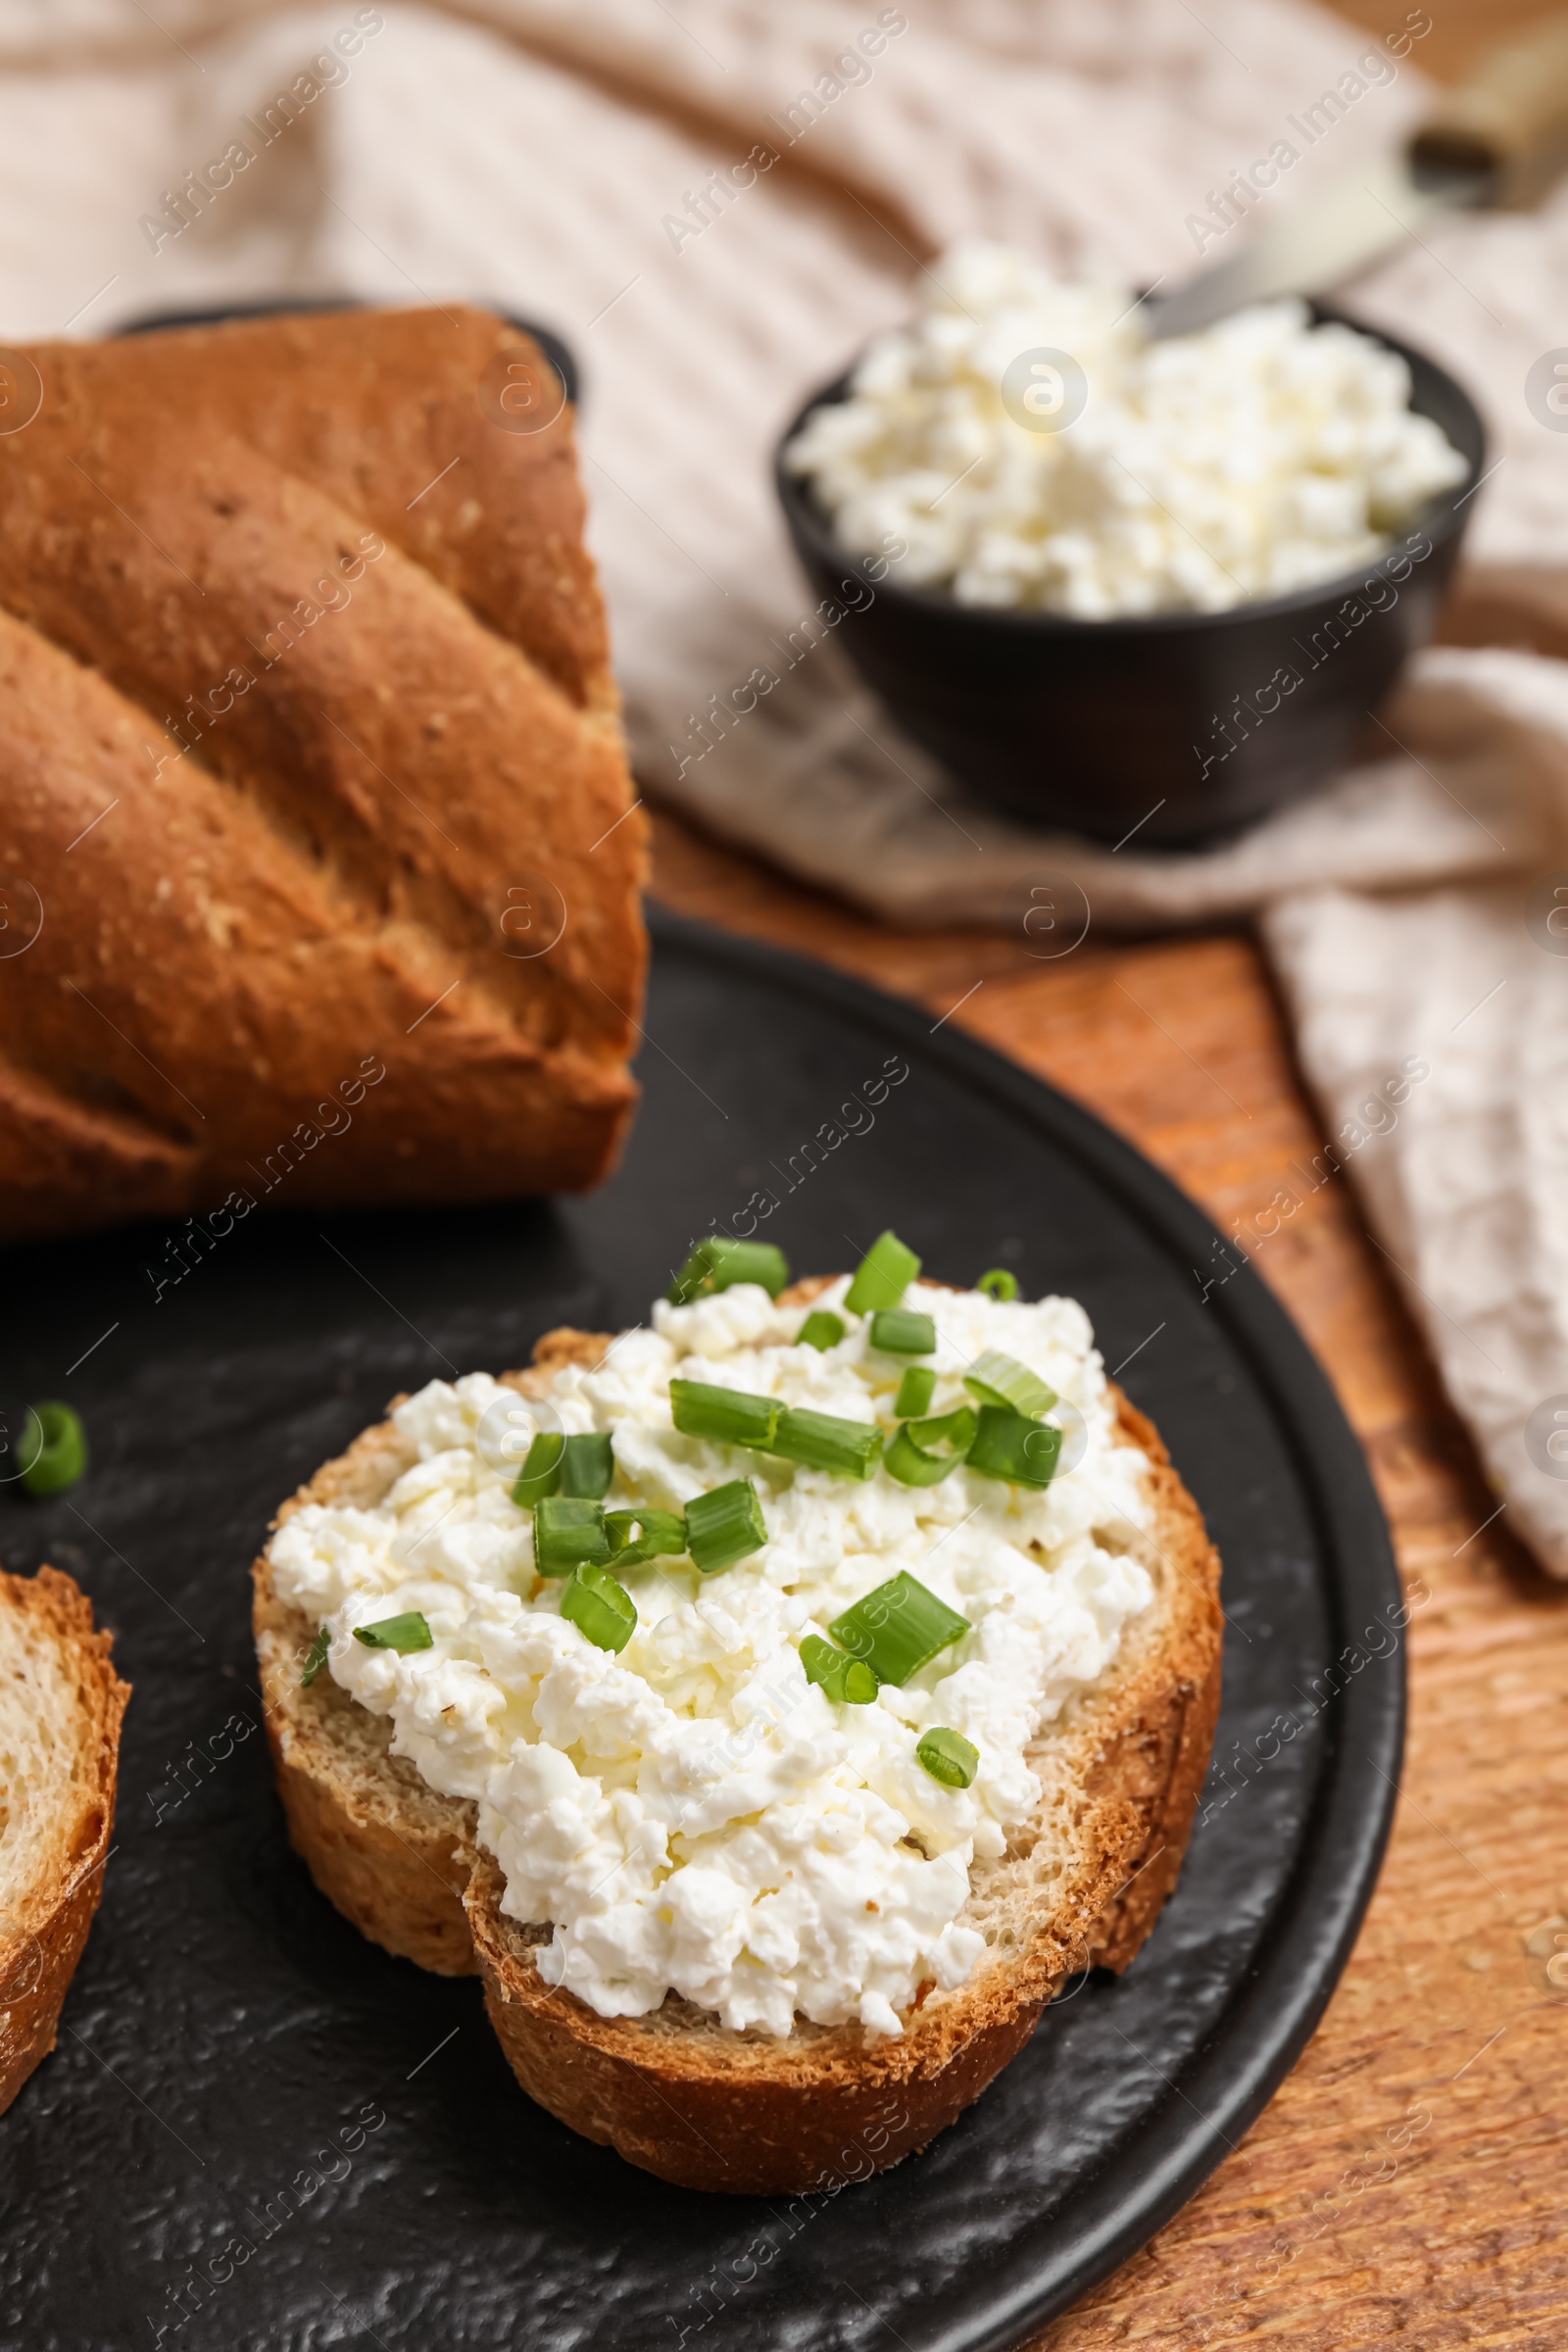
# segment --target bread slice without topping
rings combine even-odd
[[[129,1690],[110,1665],[111,1636],[93,1631],[91,1607],[71,1577],[44,1566],[33,1579],[0,1573],[0,2112],[10,2105],[31,2072],[55,2045],[60,2011],[100,1897],[115,1802],[120,1728]]]
[[[562,2121],[644,2168],[684,2186],[757,2194],[817,2188],[890,2165],[951,2124],[1026,2041],[1042,2010],[1067,1979],[1090,1965],[1123,1971],[1143,1943],[1177,1877],[1212,1742],[1220,1681],[1219,1563],[1198,1511],[1151,1424],[1116,1391],[1119,1441],[1147,1454],[1151,1531],[1131,1544],[1154,1585],[1152,1605],[1126,1626],[1114,1662],[1029,1748],[1029,1764],[1043,1785],[1040,1807],[999,1859],[975,1862],[963,1921],[983,1933],[988,1949],[968,1981],[950,1992],[923,1986],[897,2039],[798,2019],[789,2039],[729,2029],[673,1993],[648,2017],[603,2019],[568,1991],[545,1984],[536,1964],[551,1925],[520,1926],[500,1911],[504,1877],[475,1841],[476,1806],[430,1791],[409,1762],[390,1755],[391,1723],[363,1709],[324,1675],[302,1690],[298,1668],[317,1627],[276,1595],[266,1557],[255,1563],[255,1617],[270,1738],[291,1837],[323,1892],[369,1936],[431,1969],[482,1974],[489,2016],[522,2088]],[[389,1422],[369,1431],[286,1504],[280,1520],[306,1501],[378,1501],[415,1454]],[[505,1377],[523,1394],[538,1393],[566,1361],[597,1362],[609,1337],[562,1330],[540,1342],[533,1371]]]

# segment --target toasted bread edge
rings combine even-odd
[[[87,1766],[74,1781],[74,1810],[64,1840],[65,1861],[40,1884],[22,1889],[0,1920],[0,2113],[8,2109],[30,2075],[56,2045],[61,2010],[100,1899],[115,1807],[121,1724],[130,1690],[110,1663],[112,1636],[94,1629],[91,1605],[70,1576],[45,1565],[31,1578],[0,1572],[0,1606],[30,1615],[37,1630],[75,1664],[78,1700],[78,1756]]]

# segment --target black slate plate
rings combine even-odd
[[[648,1094],[623,1169],[590,1200],[419,1215],[250,1219],[154,1302],[148,1268],[170,1271],[163,1228],[8,1255],[2,1389],[76,1401],[94,1444],[88,1480],[47,1506],[0,1492],[0,1557],[16,1569],[53,1558],[89,1590],[135,1690],[125,1726],[116,1850],[59,2044],[0,2125],[5,2228],[0,2340],[46,2352],[111,2347],[482,2347],[920,2352],[1007,2346],[1104,2274],[1172,2214],[1260,2110],[1321,2012],[1367,1900],[1389,1821],[1402,1728],[1402,1643],[1396,1577],[1362,1459],[1319,1371],[1259,1280],[1227,1264],[1205,1220],[1144,1161],[1075,1106],[926,1015],[778,954],[662,919],[642,1073]],[[476,1984],[430,1979],[364,1942],[318,1895],[287,1848],[263,1751],[244,1573],[277,1499],[379,1412],[389,1393],[453,1367],[514,1365],[546,1326],[636,1320],[695,1232],[740,1219],[757,1191],[779,1197],[764,1227],[802,1270],[839,1266],[890,1222],[948,1279],[1011,1262],[1028,1295],[1059,1287],[1087,1301],[1108,1362],[1164,1432],[1225,1558],[1226,1693],[1214,1774],[1180,1886],[1128,1977],[1085,1980],[976,2107],[924,2154],[868,2182],[791,2202],[703,2197],[664,2186],[564,2130],[518,2092],[484,2023]]]

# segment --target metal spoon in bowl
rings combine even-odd
[[[1524,38],[1491,52],[1468,82],[1446,94],[1401,153],[1354,179],[1341,182],[1302,210],[1251,237],[1242,251],[1144,306],[1152,340],[1193,332],[1249,304],[1288,294],[1320,294],[1342,284],[1437,213],[1453,209],[1528,209],[1568,167],[1568,17],[1558,15]]]

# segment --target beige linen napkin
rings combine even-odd
[[[905,921],[1054,922],[1084,901],[1092,923],[1180,923],[1243,908],[1258,912],[1328,1127],[1521,1534],[1568,1576],[1568,1294],[1560,1208],[1568,1184],[1563,956],[1549,889],[1568,859],[1568,675],[1526,655],[1446,652],[1418,662],[1386,718],[1389,757],[1231,847],[1183,860],[1032,836],[965,803],[857,686],[828,637],[737,725],[693,730],[800,623],[808,605],[773,508],[767,459],[784,420],[874,332],[904,316],[940,248],[968,232],[1016,240],[1067,270],[1145,282],[1217,257],[1209,195],[1331,89],[1341,110],[1266,199],[1283,211],[1396,140],[1421,105],[1422,9],[1407,10],[1390,46],[1293,0],[471,0],[454,13],[345,0],[298,11],[193,1],[15,0],[0,8],[0,335],[100,334],[137,312],[294,289],[415,302],[488,295],[558,326],[584,365],[586,472],[637,767],[646,787],[793,870]],[[1488,411],[1498,463],[1477,502],[1473,546],[1496,563],[1568,560],[1568,448],[1524,400],[1528,368],[1568,333],[1568,199],[1534,219],[1454,220],[1433,228],[1355,289],[1362,312],[1424,345],[1469,383]],[[1276,1200],[1246,1221],[1254,1250],[1294,1211]]]

